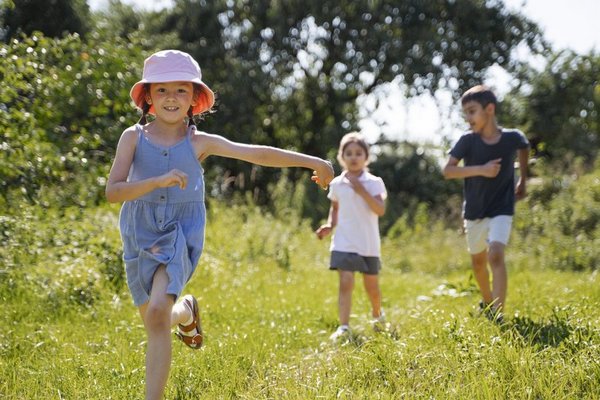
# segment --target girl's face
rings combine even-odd
[[[342,158],[344,162],[346,170],[350,172],[356,173],[361,172],[365,169],[367,162],[367,154],[365,150],[359,144],[354,142],[351,142],[345,146],[342,154]]]
[[[192,82],[167,82],[165,83],[151,83],[149,98],[146,100],[155,107],[154,109],[157,119],[169,123],[180,123],[185,118],[190,107],[195,105],[194,94],[194,87]]]

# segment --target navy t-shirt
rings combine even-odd
[[[513,215],[515,201],[514,162],[517,149],[524,149],[529,147],[529,143],[523,133],[518,130],[512,130],[502,129],[499,141],[495,144],[486,144],[478,133],[469,132],[463,135],[449,152],[451,156],[459,160],[464,160],[464,166],[484,165],[491,160],[501,158],[501,167],[497,176],[493,178],[478,176],[465,178],[464,187],[464,196],[463,215],[465,219],[471,220],[494,217],[500,215]]]

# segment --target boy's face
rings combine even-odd
[[[480,103],[476,101],[469,101],[463,105],[463,112],[466,122],[468,122],[473,132],[480,133],[483,129],[488,123],[490,119],[494,117],[494,105],[490,103],[484,107]]]

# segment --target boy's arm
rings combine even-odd
[[[452,156],[449,159],[443,170],[443,174],[446,179],[468,178],[469,177],[482,176],[490,178],[496,177],[500,170],[500,166],[501,158],[488,161],[487,164],[470,166],[457,166],[460,160]]]
[[[519,165],[519,179],[516,186],[515,191],[515,196],[516,200],[520,200],[527,196],[526,187],[526,182],[528,175],[528,166],[529,152],[529,148],[525,148],[523,149],[518,149],[517,153]]]

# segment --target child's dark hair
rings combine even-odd
[[[143,90],[141,90],[139,95],[140,101],[143,105],[141,109],[142,111],[142,115],[139,120],[137,124],[145,125],[147,122],[147,115],[151,107],[151,106],[146,100],[146,96],[150,91],[151,87],[151,83],[143,83]],[[194,100],[199,99],[202,91],[202,87],[195,83],[193,84],[194,90]],[[188,126],[195,125],[194,116],[192,111],[192,107],[190,107],[187,113],[188,119]]]
[[[345,169],[346,167],[345,163],[343,159],[343,154],[347,146],[351,143],[355,143],[361,147],[362,147],[365,152],[368,164],[369,152],[369,147],[365,139],[360,133],[356,132],[352,132],[343,136],[340,142],[340,145],[338,150],[337,159],[341,166]]]
[[[492,104],[497,108],[497,99],[495,95],[492,90],[487,87],[483,85],[478,85],[469,89],[462,95],[461,100],[461,105],[465,106],[464,105],[469,102],[474,101],[478,103],[485,108],[488,104]]]

